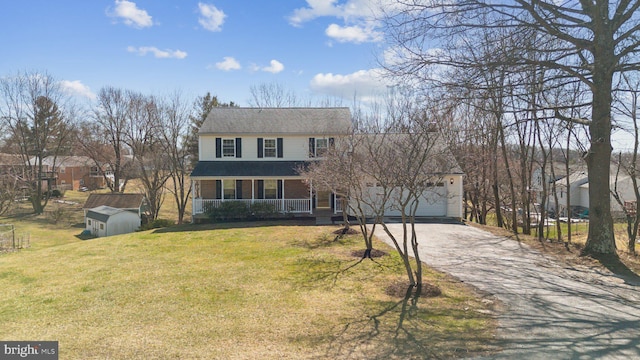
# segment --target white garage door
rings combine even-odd
[[[427,193],[423,197],[420,201],[418,207],[416,214],[416,216],[427,217],[436,217],[447,216],[447,193],[445,185],[441,183],[434,187]],[[400,211],[394,209],[387,211],[387,216],[400,216]]]

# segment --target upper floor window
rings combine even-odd
[[[241,158],[241,138],[216,138],[216,147],[215,151],[216,158],[230,157]]]
[[[276,139],[264,139],[264,157],[271,158],[275,158],[277,154],[277,146]]]
[[[257,158],[283,158],[284,153],[283,150],[283,138],[257,138]]]
[[[309,138],[309,157],[323,157],[326,153],[329,148],[333,146],[334,142],[334,138]]]
[[[329,145],[328,144],[328,139],[324,138],[322,139],[318,138],[317,140],[316,138],[316,153],[315,151],[316,157],[321,157],[325,155]]]
[[[223,157],[235,157],[235,139],[223,139],[222,142],[222,151]]]

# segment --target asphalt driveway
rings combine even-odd
[[[499,299],[505,305],[498,316],[500,339],[504,341],[505,351],[490,358],[501,359],[640,359],[640,287],[636,284],[630,284],[606,271],[564,265],[541,253],[515,241],[488,233],[469,226],[446,224],[418,224],[417,229],[420,245],[419,250],[423,261]],[[376,230],[376,235],[385,242],[391,242],[384,232]],[[401,235],[401,224],[390,224],[392,231]]]

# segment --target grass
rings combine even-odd
[[[38,218],[19,218],[15,222],[32,230],[32,248],[0,256],[0,340],[58,340],[62,359],[134,358],[239,359],[367,358],[372,359],[450,358],[494,351],[495,324],[489,304],[466,287],[443,274],[429,270],[424,279],[442,288],[443,295],[436,298],[421,298],[415,304],[385,295],[385,286],[405,276],[399,258],[393,255],[357,263],[351,252],[362,247],[358,234],[334,243],[331,227],[255,224],[245,227],[224,228],[210,225],[184,226],[84,241],[74,237],[81,229],[49,224]]]

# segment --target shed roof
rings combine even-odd
[[[335,108],[248,108],[226,107],[216,107],[211,110],[199,130],[199,134],[312,134],[327,135],[348,133],[351,126],[351,117],[349,108],[345,107]]]
[[[104,205],[119,209],[140,209],[144,203],[144,194],[90,194],[83,207],[83,209],[92,209]]]
[[[102,222],[106,222],[110,217],[114,215],[125,211],[125,210],[103,205],[94,208],[88,209],[86,217],[97,220]]]

